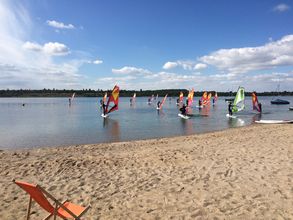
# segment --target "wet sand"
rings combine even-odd
[[[85,216],[85,219],[293,219],[293,124],[287,125],[256,125],[197,135],[127,142],[63,147],[56,147],[11,151],[6,150],[0,152],[0,196],[0,219],[25,219],[28,195],[20,188],[11,182],[13,178],[41,185],[57,198],[92,207]],[[40,219],[48,214],[36,205],[32,207],[33,214],[31,219]]]

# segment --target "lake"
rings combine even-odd
[[[290,105],[270,105],[271,97],[257,97],[262,104],[263,114],[258,114],[252,111],[251,97],[246,97],[246,107],[244,111],[238,114],[237,119],[230,119],[226,117],[227,111],[227,103],[223,100],[227,97],[219,97],[215,106],[210,106],[200,110],[196,108],[193,109],[194,117],[187,120],[181,119],[178,115],[178,108],[176,105],[176,98],[167,99],[162,110],[158,112],[155,104],[149,106],[147,102],[147,97],[137,97],[135,105],[130,106],[129,98],[120,98],[119,103],[119,110],[111,113],[107,119],[101,117],[101,110],[98,103],[101,98],[82,98],[76,97],[70,107],[68,104],[68,98],[0,98],[0,149],[41,147],[48,146],[62,146],[71,145],[133,140],[144,139],[201,133],[248,125],[259,119],[293,119],[293,111],[288,110],[289,106],[293,106],[293,97],[281,97],[291,102]],[[199,97],[195,97],[194,105],[197,104]],[[25,102],[25,106],[21,105]]]

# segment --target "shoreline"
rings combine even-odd
[[[163,139],[168,139],[184,137],[188,137],[200,135],[215,133],[224,131],[228,130],[239,129],[247,127],[256,126],[262,126],[259,124],[253,123],[242,126],[234,127],[222,128],[218,130],[214,130],[197,133],[190,134],[184,135],[176,135],[170,136],[158,137],[142,139],[137,139],[121,141],[112,141],[106,142],[88,143],[76,144],[62,145],[42,146],[37,146],[21,148],[20,147],[12,148],[2,148],[1,147],[0,152],[7,151],[21,151],[23,150],[28,151],[36,149],[59,148],[77,147],[86,145],[87,146],[95,145],[95,146],[99,145],[117,143],[124,143],[142,141],[153,141]]]
[[[211,219],[215,218],[252,219],[293,218],[292,208],[293,204],[293,145],[293,125],[252,125],[193,135],[96,144],[47,147],[24,149],[12,149],[0,151],[0,192],[3,196],[0,207],[0,219],[21,219],[26,213],[28,194],[12,183],[12,179],[21,180],[41,185],[53,195],[62,200],[67,199],[75,203],[85,206],[91,204],[92,207],[85,216],[85,219],[99,218],[104,219],[147,219],[164,218]],[[34,204],[32,219],[40,219],[47,214]]]

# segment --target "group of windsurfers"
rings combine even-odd
[[[184,103],[182,106],[179,110],[180,111],[182,115],[187,115],[187,111],[186,109],[188,105],[188,100],[186,100],[186,106]],[[233,106],[232,102],[229,102],[228,107],[228,112],[231,117],[233,114]],[[259,101],[258,106],[258,107],[260,114],[262,111],[262,105]],[[198,104],[201,109],[202,106],[202,102],[199,98]],[[215,101],[213,98],[213,106],[215,102]],[[158,108],[159,106],[159,101],[158,103]]]
[[[233,106],[232,102],[229,102],[228,107],[228,112],[231,117],[233,114]],[[261,114],[262,110],[262,105],[260,102],[256,105],[258,105],[258,109],[260,110],[258,110]]]

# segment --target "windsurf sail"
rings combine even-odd
[[[183,92],[180,92],[179,98],[179,102],[182,103],[183,102],[183,98],[184,98]]]
[[[152,94],[151,98],[151,102],[155,101],[154,100],[154,94]]]
[[[167,93],[160,104],[159,108],[160,110],[163,106],[165,101],[166,101],[168,95]]]
[[[211,95],[211,92],[208,96],[207,92],[204,92],[202,98],[201,96],[202,105],[204,106],[208,104],[209,104],[209,100]]]
[[[136,94],[135,92],[132,98],[132,103],[135,103],[136,95]]]
[[[71,97],[69,99],[69,105],[70,107],[75,96],[75,93],[73,93]]]
[[[257,92],[252,92],[252,100],[253,110],[258,110],[256,111],[261,112],[258,100],[256,93]]]
[[[245,108],[244,102],[245,96],[245,92],[243,87],[239,87],[236,95],[234,101],[232,109],[232,112],[235,113],[241,111]]]
[[[106,103],[107,97],[107,93],[106,91],[103,98],[103,102]]]
[[[189,91],[188,98],[188,107],[191,107],[193,102],[194,90],[195,89],[193,89]]]
[[[71,99],[72,102],[75,96],[75,93],[73,93]]]
[[[158,98],[158,95],[157,93],[155,100],[159,99]]]
[[[119,96],[119,87],[116,85],[115,85],[108,99],[107,104],[108,105],[104,106],[104,115],[108,114],[113,111],[118,110]],[[112,104],[115,104],[110,106],[110,104],[114,103]]]

